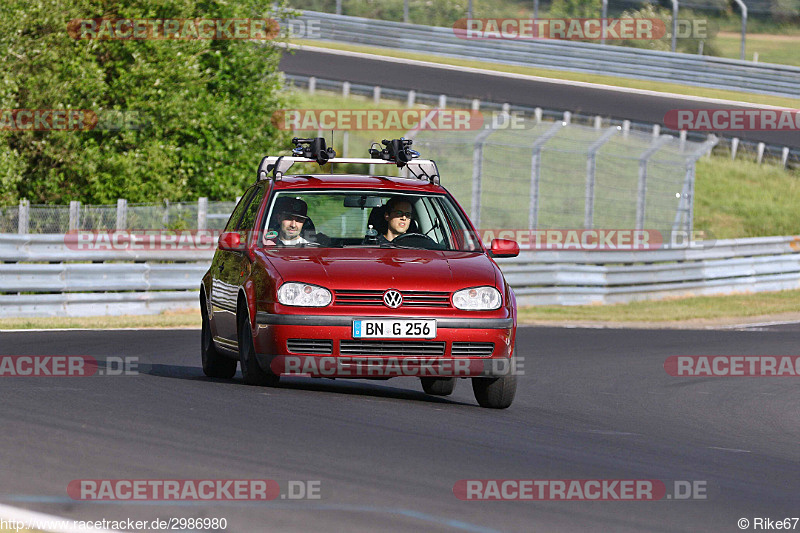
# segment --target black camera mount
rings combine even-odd
[[[328,160],[335,158],[336,154],[335,149],[326,147],[326,140],[322,137],[305,139],[294,137],[291,142],[296,146],[292,151],[292,155],[306,158],[313,159],[321,166],[328,162]]]
[[[411,160],[420,156],[420,153],[410,148],[413,142],[411,139],[399,138],[401,139],[385,140],[380,141],[386,148],[373,148],[379,145],[375,142],[369,150],[370,155],[372,159],[380,159],[396,163],[399,168],[404,167]]]

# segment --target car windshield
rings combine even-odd
[[[281,247],[285,246],[338,248],[347,247],[380,247],[409,248],[454,251],[481,251],[478,236],[473,232],[461,211],[447,195],[349,190],[327,191],[280,191],[273,196],[263,223],[261,245],[267,247]]]

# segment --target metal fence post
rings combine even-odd
[[[309,94],[313,94],[315,93],[316,85],[316,81],[317,81],[316,77],[312,76],[311,76],[308,81],[308,90]]]
[[[789,147],[783,147],[782,152],[781,162],[783,167],[786,168],[788,161],[789,154],[790,150]]]
[[[678,0],[671,0],[672,4],[673,11],[672,16],[672,24],[671,47],[671,51],[676,53],[677,33],[677,27],[678,11],[679,7]]]
[[[127,228],[127,199],[117,199],[116,224],[116,230],[123,230]]]
[[[546,142],[554,136],[565,125],[561,122],[554,122],[548,130],[532,144],[531,167],[530,201],[529,208],[529,229],[533,230],[537,228],[538,224],[539,198],[539,186],[541,174],[541,151]]]
[[[381,95],[381,87],[379,86],[375,86],[373,90],[373,102],[376,106],[380,103]]]
[[[765,149],[765,143],[761,142],[759,142],[757,146],[757,162],[759,165],[762,163]]]
[[[640,230],[644,228],[645,215],[646,209],[647,181],[647,166],[649,159],[672,137],[664,135],[655,140],[647,150],[643,152],[639,160],[639,169],[636,214],[636,224],[635,229]]]
[[[473,155],[472,195],[471,200],[471,218],[477,228],[480,228],[481,196],[482,192],[482,173],[483,151],[484,145],[488,137],[494,131],[490,128],[485,128],[477,137],[474,144]]]
[[[438,107],[440,109],[445,109],[446,107],[447,101],[447,97],[444,93],[439,96]]]
[[[596,152],[615,134],[622,129],[618,126],[614,126],[607,129],[601,136],[589,146],[587,156],[587,167],[585,197],[585,212],[584,229],[592,229],[593,225],[594,207],[594,195],[596,176]]]
[[[407,108],[413,108],[415,104],[415,102],[416,92],[412,89],[413,90],[409,90],[407,100]]]
[[[601,38],[600,45],[605,44],[606,39],[607,27],[607,22],[608,0],[601,0],[601,20],[602,18],[601,27]]]
[[[737,153],[740,140],[736,137],[735,137],[731,139],[731,158],[732,160],[736,158]]]
[[[351,86],[350,82],[346,81],[342,83],[342,96],[347,99],[350,95],[350,90]]]
[[[80,201],[70,201],[69,212],[69,230],[72,231],[78,230],[80,226]]]
[[[740,48],[740,59],[745,61],[746,39],[746,29],[748,16],[748,12],[747,7],[742,0],[734,0],[740,8],[742,15],[741,43]]]
[[[170,203],[169,200],[165,199],[165,203],[164,212],[162,219],[162,224],[165,229],[169,227],[169,207]]]
[[[18,234],[29,234],[29,208],[30,204],[29,200],[25,199],[21,199],[19,204],[18,219]]]
[[[198,230],[203,230],[207,229],[208,200],[207,197],[199,197],[198,200],[197,227]]]
[[[687,231],[691,232],[693,228],[693,197],[695,174],[695,167],[697,160],[705,154],[708,153],[718,144],[719,140],[716,136],[710,135],[706,141],[694,152],[688,155],[686,159],[685,170],[685,177],[678,205],[676,211],[672,227],[673,233],[680,229],[680,221],[683,215],[686,219],[684,227]]]

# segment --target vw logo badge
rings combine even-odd
[[[384,303],[387,307],[392,308],[399,308],[402,304],[402,296],[400,292],[394,289],[389,289],[384,293],[383,298]]]

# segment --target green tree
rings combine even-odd
[[[263,11],[269,3],[252,0],[5,0],[0,3],[0,109],[89,109],[106,118],[112,112],[137,113],[140,129],[111,129],[99,127],[89,131],[0,131],[0,203],[13,203],[24,196],[35,203],[64,203],[75,199],[90,203],[110,203],[120,196],[136,202],[161,200],[190,200],[204,195],[214,199],[229,199],[253,179],[260,156],[287,146],[288,133],[277,130],[270,120],[273,112],[284,104],[278,65],[281,49],[273,41],[225,40],[101,40],[73,39],[68,32],[68,21],[104,17],[132,19],[266,18],[277,14]]]

